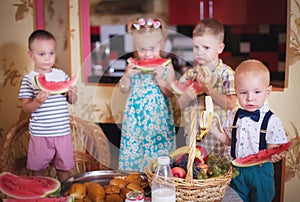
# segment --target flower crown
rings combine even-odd
[[[140,18],[136,21],[138,22],[133,23],[133,25],[132,25],[136,30],[140,30],[141,28],[148,27],[153,27],[157,29],[161,27],[161,22],[159,20],[155,20],[151,18],[150,18],[146,20],[144,18]]]

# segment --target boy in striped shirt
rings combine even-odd
[[[63,71],[53,67],[55,60],[55,52],[56,44],[55,37],[47,31],[43,30],[35,30],[30,36],[28,40],[28,54],[34,65],[34,69],[23,77],[19,94],[19,99],[21,99],[24,112],[31,114],[29,126],[30,134],[30,138],[28,150],[27,168],[33,171],[33,175],[40,176],[44,175],[49,164],[51,164],[56,168],[59,180],[62,181],[69,177],[69,172],[74,166],[73,147],[70,132],[68,104],[74,104],[77,100],[77,90],[76,86],[71,86],[66,94],[52,94],[46,91],[41,91],[37,86],[34,80],[35,75],[44,74],[47,81],[55,81],[55,82],[68,80],[69,76]]]

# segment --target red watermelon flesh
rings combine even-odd
[[[27,176],[17,176],[11,173],[7,172],[3,172],[0,176],[0,191],[6,195],[12,198],[19,199],[27,199],[42,198],[54,193],[58,192],[60,189],[61,185],[59,181],[53,178],[47,177],[41,177],[35,176],[31,177]]]
[[[171,83],[171,87],[176,94],[181,95],[182,95],[187,88],[192,85],[192,86],[198,95],[204,93],[203,91],[197,82],[189,80],[185,83],[181,83],[177,80],[176,80]]]
[[[44,91],[48,91],[52,94],[59,94],[64,93],[68,91],[69,87],[75,84],[77,79],[77,75],[75,75],[72,79],[64,81],[54,82],[56,81],[48,81],[46,80],[46,76],[43,74],[38,74],[37,76],[36,74],[34,78],[36,83],[37,87]]]
[[[279,154],[283,152],[287,151],[291,149],[298,144],[298,140],[292,140],[284,144],[279,145],[279,146],[268,149],[261,150],[256,154],[252,154],[248,156],[247,157],[234,159],[232,162],[233,165],[239,167],[247,167],[261,164],[267,162],[271,161],[271,156],[275,154]]]
[[[70,196],[63,196],[65,197],[49,198],[43,198],[27,199],[4,199],[4,202],[73,202],[74,200],[74,198]]]
[[[143,72],[150,72],[154,71],[155,67],[162,66],[167,66],[170,62],[171,64],[171,59],[162,58],[150,59],[141,60],[137,60],[131,57],[127,59],[127,61],[128,63],[133,64],[135,65],[137,69],[139,69]]]

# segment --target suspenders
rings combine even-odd
[[[259,150],[266,149],[267,145],[266,140],[266,131],[268,124],[269,119],[272,115],[273,113],[269,110],[265,115],[261,125],[260,134],[259,146]],[[236,158],[235,150],[236,148],[236,125],[238,117],[236,112],[233,123],[232,136],[231,153],[232,158]]]

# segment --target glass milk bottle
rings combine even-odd
[[[158,158],[158,164],[154,177],[152,181],[152,185],[151,189],[152,197],[151,195],[152,202],[175,202],[176,200],[176,187],[174,179],[171,170],[169,163],[170,165],[170,158],[167,156],[162,156]]]

